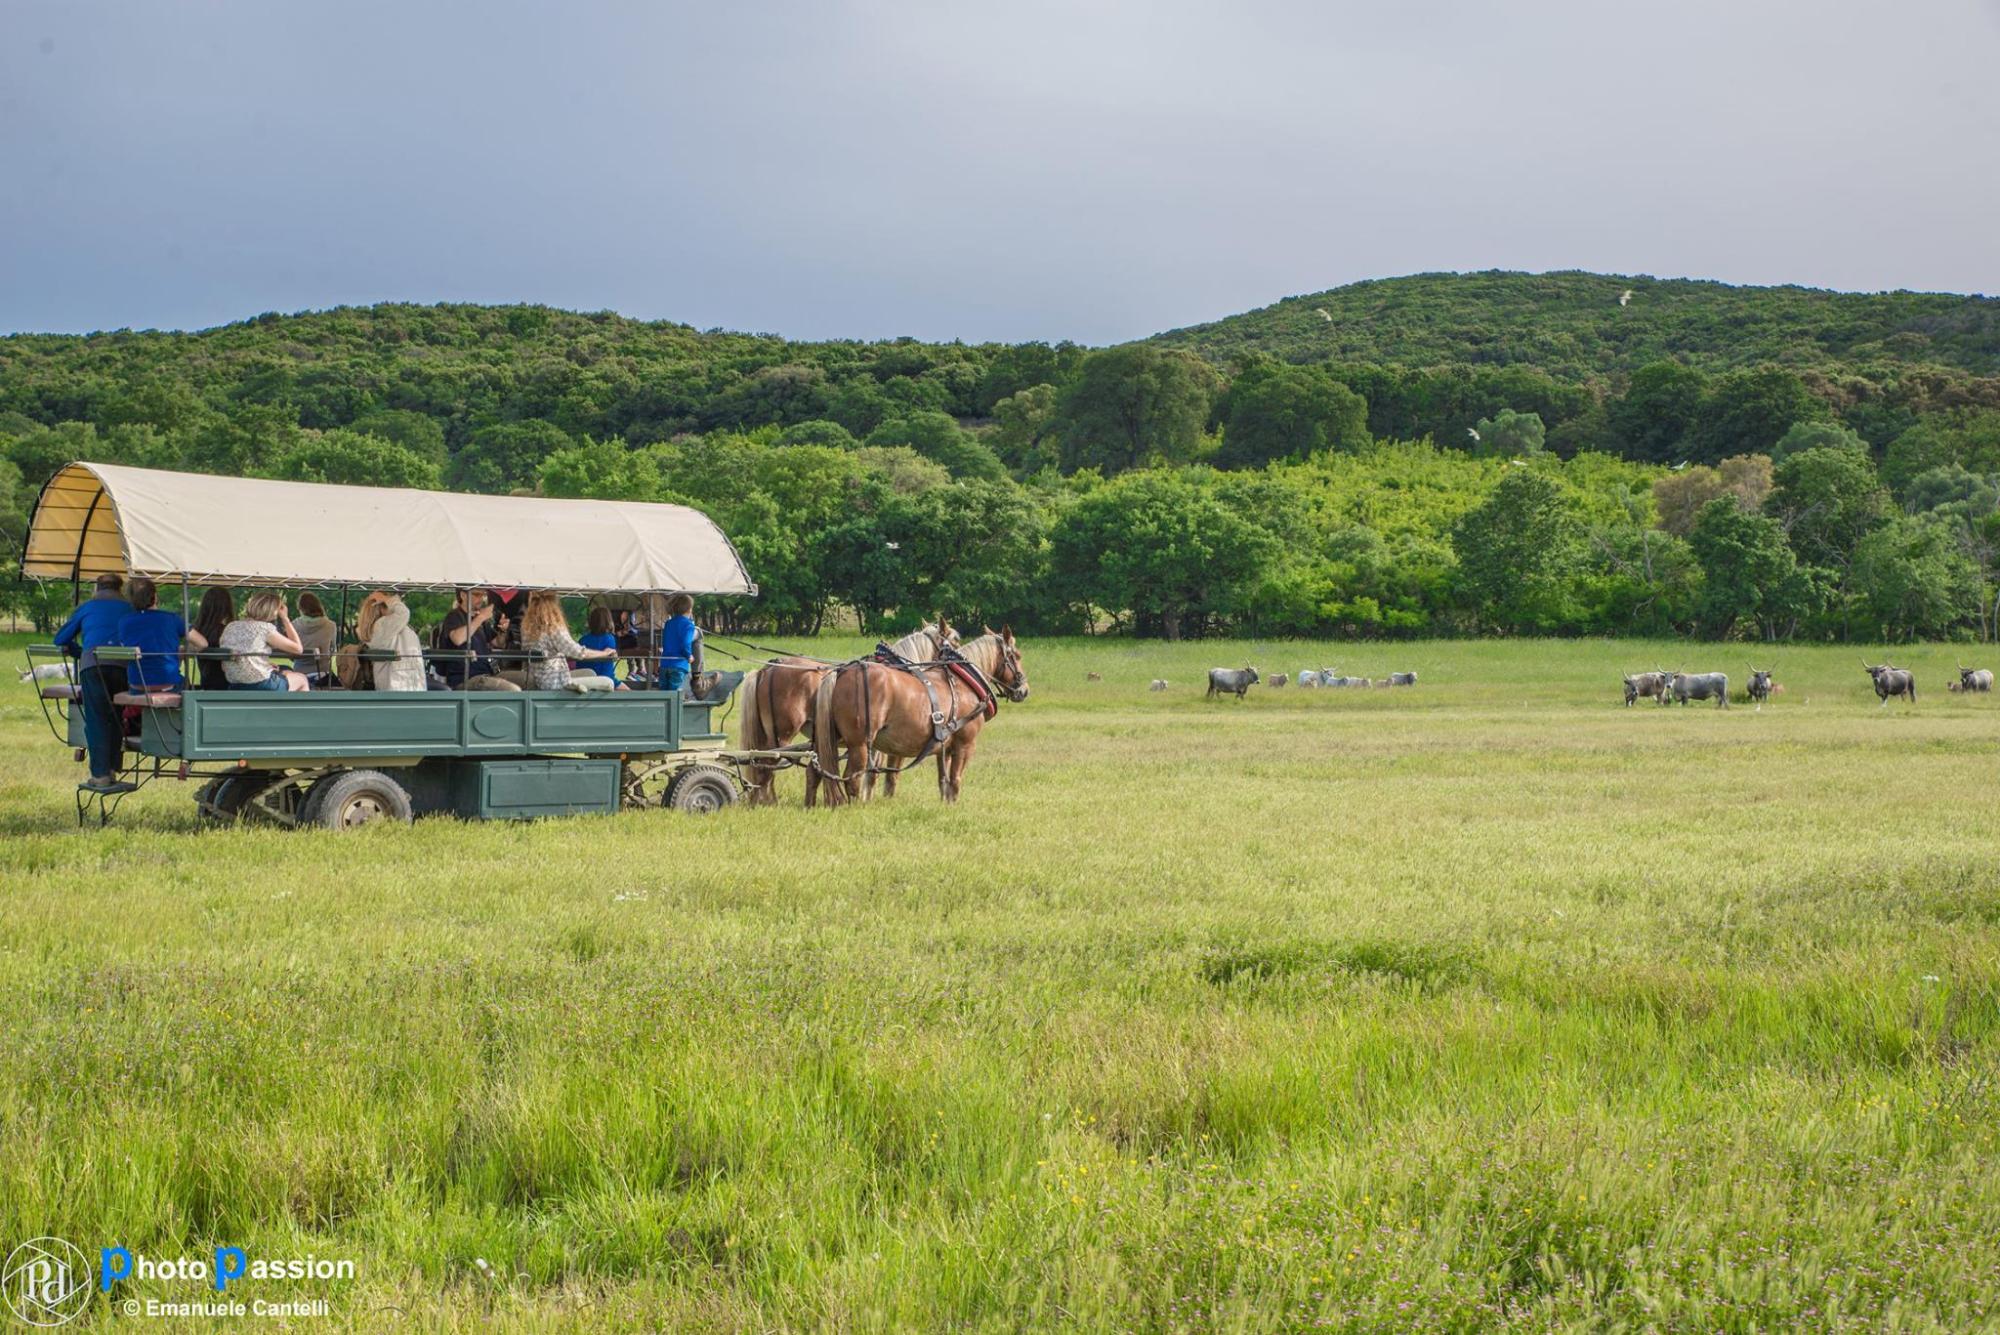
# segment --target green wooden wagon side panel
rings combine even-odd
[[[150,754],[201,762],[248,760],[333,760],[420,756],[498,756],[549,753],[647,753],[681,749],[681,700],[677,693],[640,692],[581,696],[567,692],[328,692],[299,695],[195,691],[184,695],[181,709],[148,711],[144,748]],[[709,711],[700,709],[703,728]]]
[[[679,696],[666,692],[630,692],[607,695],[583,696],[567,693],[537,693],[531,704],[527,742],[531,749],[562,751],[644,751],[673,749],[678,745],[677,708]]]

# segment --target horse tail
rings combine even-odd
[[[767,748],[763,701],[759,689],[763,683],[764,669],[752,672],[743,684],[742,690],[747,697],[747,707],[743,710],[740,722],[739,743],[743,750],[759,750]]]
[[[830,669],[822,675],[815,689],[812,707],[812,731],[815,756],[824,781],[831,785],[839,783],[839,738],[833,711],[833,697],[842,669]]]

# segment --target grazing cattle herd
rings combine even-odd
[[[1257,684],[1273,689],[1295,683],[1301,689],[1386,688],[1416,686],[1416,671],[1393,672],[1381,678],[1340,674],[1331,669],[1262,674],[1254,665],[1237,668],[1210,668],[1205,699],[1232,696],[1241,702]],[[1731,685],[1727,672],[1694,673],[1658,668],[1622,677],[1623,700],[1626,707],[1647,699],[1666,705],[1713,701],[1717,709],[1729,709]],[[1915,673],[1886,664],[1863,665],[1883,706],[1898,698],[1916,702]],[[1750,666],[1742,698],[1759,709],[1784,690],[1772,668],[1760,669]],[[1995,673],[1989,669],[1957,667],[1958,680],[1949,682],[1946,689],[1954,693],[1988,693],[1994,688]],[[1152,679],[1147,690],[1158,693],[1170,690],[1168,680]],[[1102,681],[1101,673],[1086,673],[1087,681]]]
[[[1294,680],[1300,688],[1383,688],[1415,686],[1418,674],[1413,671],[1394,672],[1380,679],[1339,674],[1331,669],[1320,671],[1306,669],[1293,674],[1282,673],[1263,675],[1254,667],[1240,668],[1213,668],[1209,670],[1206,698],[1217,698],[1223,695],[1233,695],[1239,700],[1243,699],[1251,686],[1261,683],[1271,688],[1283,687]],[[1167,690],[1167,682],[1155,679],[1149,689],[1155,691]]]

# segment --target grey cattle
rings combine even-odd
[[[1271,676],[1268,680],[1268,685],[1274,688],[1286,686],[1288,680],[1287,674],[1279,673]]]
[[[1168,682],[1163,679],[1153,679],[1149,686],[1149,691],[1156,692],[1161,692],[1168,689]]]
[[[1211,668],[1208,674],[1208,687],[1205,698],[1214,699],[1220,694],[1234,694],[1241,702],[1250,686],[1257,684],[1260,679],[1258,671],[1252,666],[1239,669]]]
[[[1396,672],[1389,674],[1388,683],[1392,686],[1414,686],[1417,682],[1417,673],[1412,672]]]
[[[1957,670],[1960,678],[1958,690],[1983,693],[1991,691],[1994,681],[1994,675],[1992,671],[1984,669],[1967,669],[1960,666]]]
[[[1302,670],[1297,675],[1297,683],[1302,688],[1317,688],[1321,683],[1319,674],[1311,670]]]
[[[1625,705],[1629,707],[1640,698],[1658,698],[1664,703],[1668,684],[1673,674],[1662,669],[1630,675],[1623,678]]]
[[[1757,670],[1752,666],[1747,690],[1749,699],[1760,708],[1772,693],[1773,687],[1772,670]]]
[[[1916,701],[1916,691],[1913,673],[1908,670],[1896,668],[1887,664],[1879,665],[1867,665],[1864,661],[1864,669],[1871,677],[1874,687],[1883,707],[1895,696],[1906,696],[1913,705]]]
[[[1672,702],[1684,705],[1691,700],[1715,700],[1718,708],[1727,709],[1728,676],[1723,673],[1688,674],[1676,672],[1672,676],[1666,692],[1661,697],[1662,705]]]

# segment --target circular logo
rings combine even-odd
[[[47,1328],[62,1325],[83,1313],[91,1296],[89,1264],[81,1251],[65,1240],[44,1236],[23,1243],[10,1253],[0,1271],[0,1290],[12,1315],[30,1325]]]

